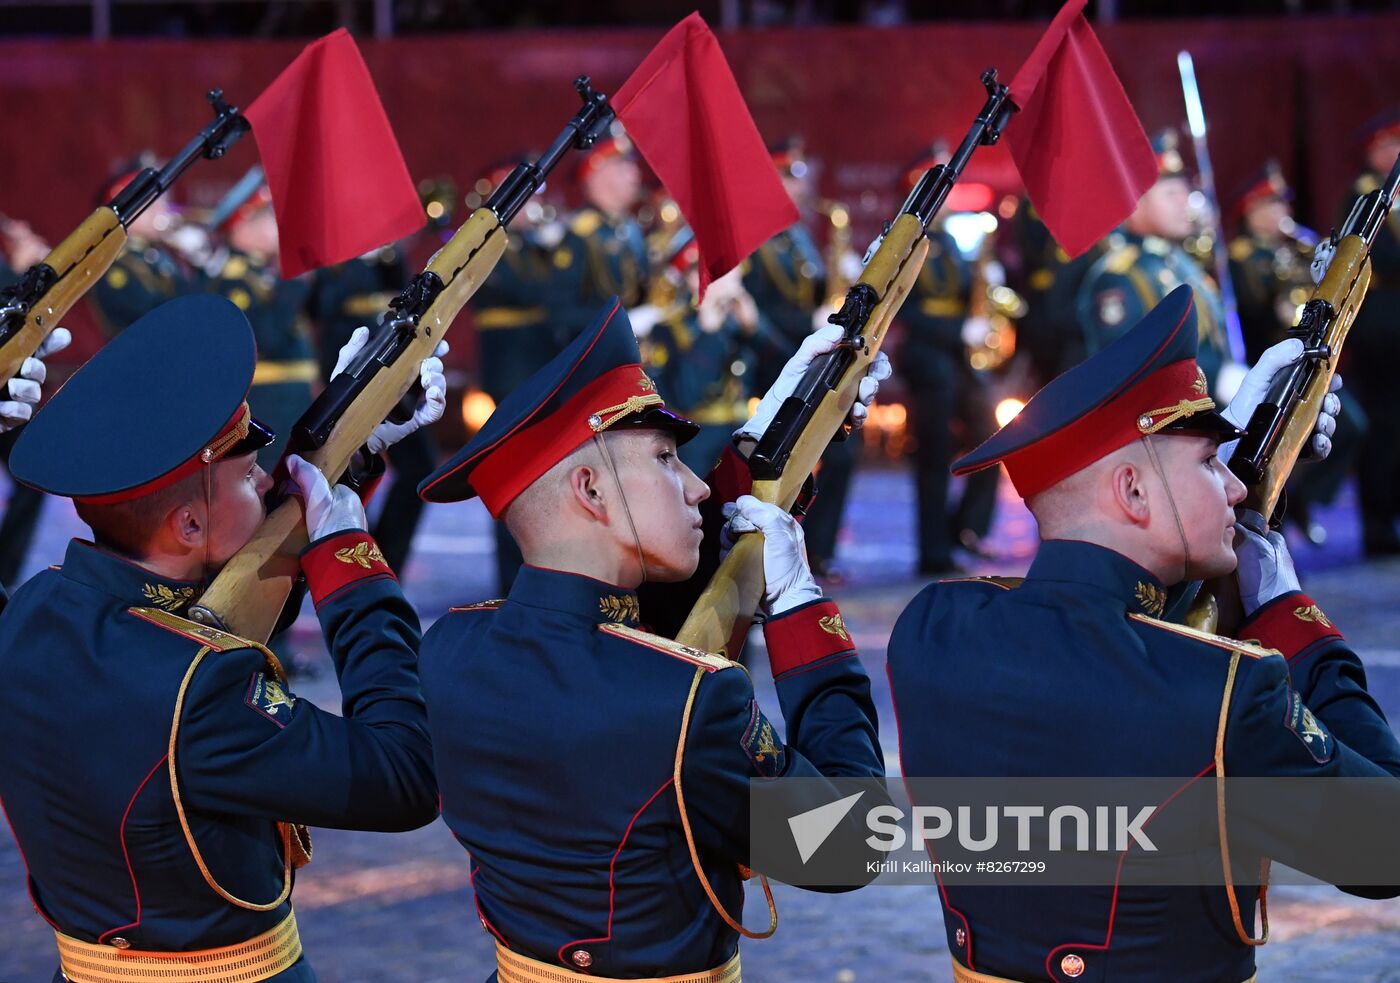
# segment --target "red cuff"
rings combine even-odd
[[[767,621],[763,627],[771,667],[774,677],[841,653],[854,652],[854,646],[841,614],[834,601],[823,599],[795,609]]]
[[[732,502],[742,495],[752,494],[752,476],[746,459],[731,445],[726,447],[723,455],[707,477],[706,482],[711,487],[711,497],[717,502]]]
[[[318,608],[327,597],[361,580],[395,576],[387,564],[379,547],[367,532],[360,530],[350,530],[325,537],[308,546],[301,556],[301,564],[314,603]]]
[[[1256,639],[1264,646],[1278,650],[1290,660],[1316,642],[1344,637],[1310,597],[1300,592],[1291,592],[1270,601],[1253,614],[1240,628],[1239,635],[1242,639]]]

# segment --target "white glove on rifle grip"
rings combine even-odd
[[[12,429],[31,419],[35,408],[42,398],[42,385],[46,380],[47,371],[44,358],[67,347],[71,341],[71,333],[65,328],[59,327],[52,330],[41,343],[34,355],[25,359],[15,377],[8,380],[0,393],[0,398],[8,395],[9,399],[0,399],[0,433]]]
[[[440,341],[434,350],[433,355],[420,363],[420,382],[424,390],[423,396],[410,419],[402,423],[382,422],[374,430],[366,441],[366,447],[371,454],[378,454],[422,427],[440,420],[445,410],[446,383],[441,357],[449,351],[448,342]],[[348,341],[339,351],[332,379],[345,370],[370,339],[370,328],[362,326],[355,329]]]
[[[1235,549],[1238,559],[1237,575],[1242,605],[1247,618],[1265,604],[1284,594],[1301,589],[1299,581],[1283,534],[1278,531],[1269,531],[1266,522],[1260,514],[1251,510],[1241,510],[1236,525],[1237,535]]]
[[[776,505],[762,501],[751,495],[745,495],[723,506],[722,512],[727,519],[726,530],[730,539],[745,533],[760,532],[764,538],[764,560],[765,592],[763,607],[767,615],[774,616],[820,598],[822,594],[815,582],[807,560],[803,530],[791,515]]]
[[[367,529],[367,516],[358,495],[347,486],[338,483],[333,490],[323,473],[316,467],[294,453],[286,458],[289,476],[303,502],[309,538],[313,542],[338,532]]]

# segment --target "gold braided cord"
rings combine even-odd
[[[168,952],[148,951],[89,943],[55,932],[64,977],[75,983],[254,983],[269,979],[289,969],[301,956],[302,946],[294,914],[290,912],[277,926],[245,942],[204,950]]]
[[[215,879],[209,869],[195,840],[186,815],[179,788],[176,763],[177,736],[186,693],[196,671],[203,659],[212,649],[207,646],[201,648],[192,661],[180,685],[176,700],[168,746],[168,770],[173,802],[185,839],[199,870],[206,882],[220,897],[238,907],[254,911],[271,911],[285,902],[291,893],[293,861],[292,826],[286,823],[279,824],[284,858],[284,881],[282,890],[274,900],[265,904],[257,904],[240,899],[226,891]]]
[[[201,454],[201,458],[206,464],[220,459],[235,445],[246,437],[250,429],[251,421],[251,410],[246,400],[242,405],[238,420],[232,429],[206,446]]]
[[[770,924],[766,931],[756,932],[748,929],[726,911],[713,889],[704,871],[698,854],[682,791],[682,767],[688,728],[699,685],[706,672],[706,668],[700,667],[696,670],[685,704],[674,761],[673,781],[677,804],[693,868],[712,906],[731,929],[748,938],[764,939],[773,935],[779,923],[775,903],[767,877],[760,873],[760,880],[769,912]]]
[[[510,950],[497,941],[496,950],[499,983],[595,983],[612,979],[594,974],[577,973],[565,967],[551,965]],[[672,976],[632,980],[631,983],[739,983],[741,976],[739,952],[737,952],[721,966],[705,971]]]
[[[1181,419],[1215,409],[1215,401],[1208,396],[1193,400],[1183,399],[1172,406],[1146,411],[1138,417],[1138,428],[1145,435],[1150,435]],[[1155,418],[1166,414],[1160,421]]]
[[[604,431],[620,420],[650,406],[664,405],[664,400],[660,394],[653,392],[646,394],[629,396],[625,402],[595,411],[589,418],[590,427],[596,432]]]
[[[1225,888],[1235,930],[1240,941],[1247,946],[1260,946],[1267,943],[1269,935],[1267,900],[1269,861],[1267,857],[1261,859],[1259,899],[1263,933],[1257,938],[1251,937],[1244,926],[1233,880],[1228,840],[1226,817],[1224,746],[1229,707],[1241,654],[1237,650],[1231,656],[1218,723],[1215,747],[1215,758],[1217,802],[1217,821]]]

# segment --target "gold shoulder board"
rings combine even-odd
[[[449,612],[469,612],[495,610],[501,607],[505,599],[494,599],[460,606],[450,607]]]
[[[1278,650],[1267,648],[1253,641],[1238,640],[1206,632],[1183,625],[1169,622],[1138,613],[1130,613],[1129,618],[1136,621],[1233,652],[1238,652],[1252,658],[1263,658],[1268,656],[1281,654]]]
[[[1141,251],[1136,244],[1128,244],[1110,253],[1105,261],[1105,271],[1116,274],[1124,274],[1136,263]]]
[[[127,609],[129,613],[143,620],[218,652],[244,648],[263,648],[255,642],[178,616],[158,608],[148,607],[134,607]]]
[[[598,625],[598,630],[672,656],[701,667],[710,672],[734,667],[739,664],[719,655],[706,652],[663,637],[615,623],[603,623]]]

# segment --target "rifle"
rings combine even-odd
[[[418,379],[420,362],[431,354],[465,304],[491,272],[507,247],[509,224],[570,148],[586,150],[616,117],[604,94],[593,91],[588,78],[581,75],[574,84],[584,104],[536,163],[520,163],[389,306],[369,340],[347,369],[335,378],[293,426],[286,453],[296,453],[321,470],[332,484],[340,480],[375,427],[387,418],[404,419],[413,411],[411,390]],[[268,516],[249,542],[230,559],[190,611],[190,619],[262,642],[270,637],[299,573],[299,554],[307,542],[302,500],[289,492],[283,479],[268,496]]]
[[[0,380],[9,380],[71,308],[100,279],[120,253],[127,240],[126,229],[198,159],[218,159],[251,128],[245,117],[222,100],[222,91],[215,89],[207,94],[215,118],[162,169],[144,168],[108,203],[100,206],[40,262],[29,269],[18,283],[0,293]]]
[[[1275,380],[1265,400],[1256,408],[1228,465],[1248,490],[1238,509],[1251,510],[1279,525],[1286,504],[1285,485],[1312,436],[1315,421],[1336,370],[1341,351],[1372,279],[1370,252],[1400,192],[1400,160],[1400,155],[1382,186],[1358,198],[1344,223],[1325,244],[1334,250],[1329,265],[1289,335],[1303,341],[1303,357]],[[1225,578],[1204,584],[1187,617],[1189,625],[1214,632],[1220,623],[1221,609],[1236,595],[1234,578]]]
[[[829,442],[844,427],[862,377],[878,352],[891,321],[906,298],[926,259],[928,228],[978,146],[995,144],[1017,106],[1011,101],[1007,85],[997,82],[995,69],[988,69],[980,76],[988,97],[966,136],[948,163],[929,168],[909,195],[894,222],[887,225],[859,280],[847,291],[842,308],[828,319],[846,329],[844,338],[837,349],[816,358],[759,441],[748,461],[753,480],[752,495],[790,510]],[[737,654],[764,593],[761,534],[742,535],[715,572],[675,639],[703,651]]]

